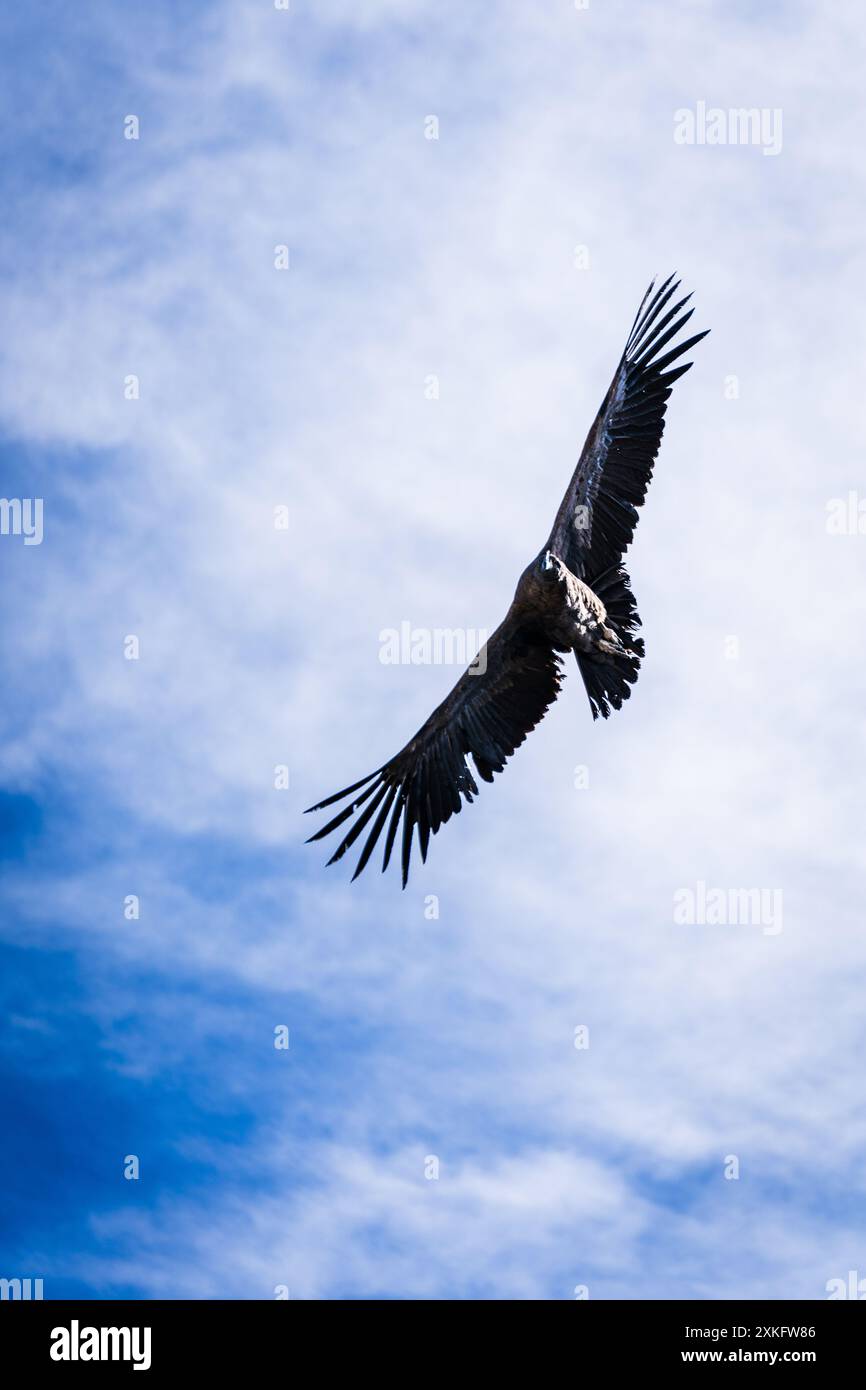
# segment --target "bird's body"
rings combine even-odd
[[[613,630],[606,626],[607,611],[601,599],[552,552],[544,549],[521,575],[506,622],[528,621],[532,616],[538,621],[551,646],[558,651],[600,656],[617,650],[617,637]]]
[[[664,414],[673,383],[692,363],[667,371],[669,365],[706,335],[702,332],[658,356],[692,314],[677,315],[686,298],[661,314],[677,287],[671,276],[652,297],[653,284],[644,297],[616,372],[590,432],[546,544],[521,574],[507,615],[447,697],[400,752],[371,775],[309,809],[318,810],[351,797],[347,805],[311,838],[316,841],[355,817],[329,863],[339,860],[369,825],[354,877],[364,869],[381,834],[386,833],[382,868],[387,867],[402,820],[401,852],[403,885],[407,882],[414,830],[425,859],[430,836],[479,791],[466,757],[470,756],[480,778],[488,782],[541,719],[563,683],[562,656],[574,652],[595,719],[621,707],[636,679],[645,648],[635,633],[641,622],[621,556],[631,541],[664,428]]]

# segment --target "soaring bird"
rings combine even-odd
[[[308,809],[317,812],[350,797],[350,801],[307,842],[319,840],[349,823],[328,863],[338,862],[370,826],[352,879],[363,871],[387,823],[382,868],[387,868],[401,823],[402,885],[406,888],[415,829],[423,862],[432,835],[479,792],[466,755],[470,755],[479,778],[490,783],[557,697],[563,680],[562,654],[574,652],[594,719],[622,706],[637,678],[645,644],[634,633],[641,623],[622,557],[631,542],[661,441],[667,404],[673,384],[693,363],[671,366],[706,335],[706,331],[669,346],[694,312],[681,313],[691,294],[666,308],[681,284],[671,276],[658,287],[652,282],[642,300],[611,383],[592,426],[547,541],[521,575],[506,616],[446,698],[399,753],[374,772]]]

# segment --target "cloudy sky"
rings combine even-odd
[[[0,489],[7,501],[43,500],[40,544],[3,511],[0,782],[3,871],[0,1276],[43,1277],[46,1297],[465,1298],[826,1297],[828,1280],[866,1273],[863,853],[865,492],[862,399],[862,19],[857,5],[685,3],[370,0],[89,3],[4,7],[0,252],[5,328],[0,345]],[[546,533],[648,280],[676,269],[695,293],[695,329],[712,328],[673,399],[657,473],[629,560],[648,651],[632,701],[606,724],[594,725],[577,675],[500,779],[439,835],[409,881],[325,865],[302,809],[386,761],[447,692],[457,668],[381,662],[384,629],[493,629]]]

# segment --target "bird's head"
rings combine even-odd
[[[545,549],[538,558],[536,565],[539,576],[544,583],[549,584],[562,581],[564,567],[559,559],[550,549]]]

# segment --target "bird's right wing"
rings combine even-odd
[[[653,295],[652,283],[643,299],[613,379],[585,443],[583,451],[556,518],[548,545],[576,575],[591,584],[618,564],[630,544],[650,480],[663,433],[666,404],[675,381],[690,369],[691,363],[671,366],[706,335],[704,331],[679,342],[673,341],[691,317],[693,310],[681,313],[691,296],[685,296],[664,312],[681,283],[670,276]]]
[[[479,776],[489,783],[546,712],[558,694],[563,677],[559,657],[541,635],[522,625],[509,614],[447,697],[405,747],[379,770],[308,809],[317,812],[350,796],[351,801],[310,840],[322,839],[355,816],[328,863],[339,861],[372,821],[353,878],[363,871],[388,820],[382,868],[386,869],[402,818],[402,879],[404,889],[408,878],[413,832],[417,826],[422,861],[426,859],[429,837],[462,808],[461,796],[469,803],[479,791],[466,759],[470,753]]]

